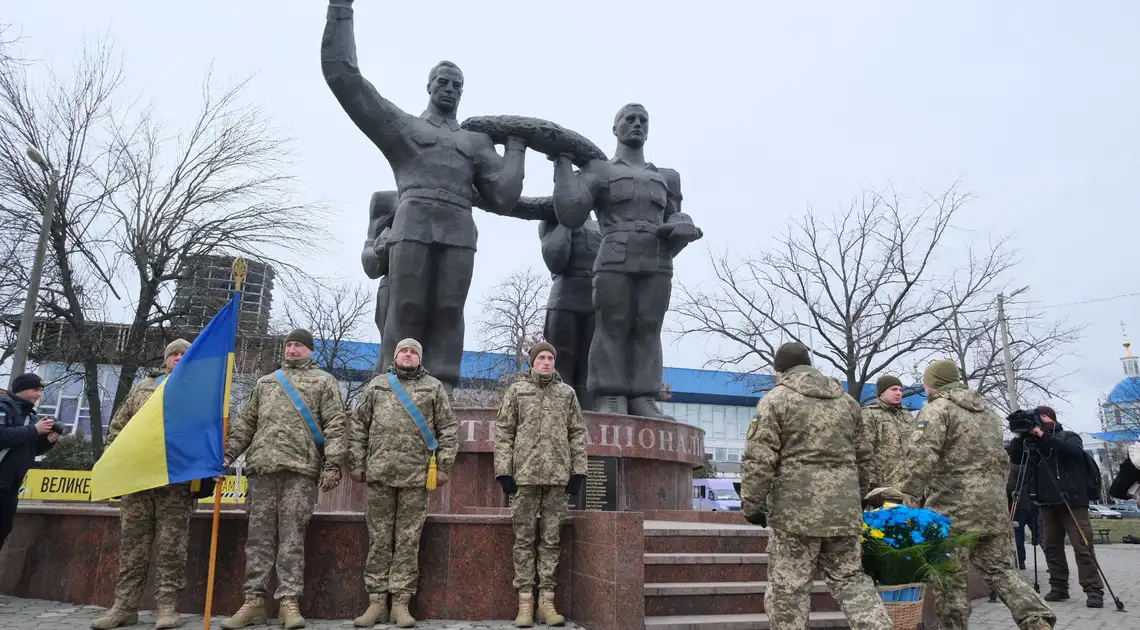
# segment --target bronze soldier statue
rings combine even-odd
[[[398,193],[394,191],[379,191],[372,194],[370,202],[368,227],[361,259],[366,276],[371,279],[379,279],[375,304],[375,322],[379,331],[383,331],[387,315],[390,292],[387,276],[389,267],[389,262],[387,245],[392,223],[398,203]],[[383,373],[387,368],[389,361],[380,355],[375,369],[376,373]]]
[[[592,278],[601,236],[597,223],[589,219],[582,227],[572,230],[554,221],[541,221],[539,227],[542,257],[552,276],[552,284],[549,292],[543,336],[557,350],[555,368],[565,383],[573,387],[581,404],[587,408],[591,407],[587,391],[587,360],[595,326],[595,316],[592,301]]]
[[[614,158],[608,161],[593,160],[576,173],[568,156],[559,156],[555,163],[554,206],[559,222],[572,230],[583,226],[591,210],[597,214],[602,236],[594,269],[593,292],[596,326],[589,352],[587,386],[597,411],[654,417],[664,417],[654,402],[660,390],[663,369],[661,335],[664,317],[669,305],[674,257],[687,244],[700,238],[703,234],[681,210],[680,176],[675,170],[656,167],[644,159],[644,145],[648,137],[649,115],[641,104],[628,104],[620,109],[614,119],[613,132],[618,142]]]
[[[459,382],[464,336],[463,312],[472,277],[477,235],[472,214],[472,197],[476,189],[491,209],[507,214],[520,198],[524,172],[525,141],[515,137],[507,139],[505,157],[498,154],[489,135],[461,129],[455,117],[463,89],[463,74],[453,62],[443,61],[430,70],[427,87],[429,105],[419,117],[408,114],[382,96],[362,75],[357,61],[351,0],[330,0],[321,49],[322,70],[328,86],[354,123],[379,148],[392,167],[400,197],[387,242],[389,305],[382,335],[381,357],[393,357],[397,341],[411,337],[423,341],[426,368],[450,390]]]

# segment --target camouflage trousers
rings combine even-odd
[[[555,577],[560,554],[560,527],[568,509],[568,499],[564,485],[550,486],[520,485],[512,500],[512,507],[514,536],[513,559],[515,570],[514,587],[516,591],[532,591],[535,585],[536,557],[537,561],[538,584],[541,591],[554,590],[556,585]],[[538,534],[536,554],[536,529]]]
[[[807,627],[813,578],[818,569],[844,613],[852,630],[893,630],[893,624],[871,579],[863,571],[861,545],[859,535],[820,538],[792,534],[773,528],[768,546],[769,560],[768,586],[764,597],[765,607],[772,630],[802,630]]]
[[[156,594],[177,597],[184,588],[185,580],[189,523],[195,504],[187,485],[182,484],[143,491],[123,496],[120,505],[120,539],[119,572],[115,593],[116,599],[130,607],[136,607],[146,584],[152,546],[155,548],[154,579]]]
[[[1009,609],[1017,626],[1023,630],[1042,630],[1053,627],[1057,618],[1042,598],[1014,569],[1014,557],[1011,534],[1006,534],[983,537],[973,549],[958,548],[953,551],[960,567],[950,576],[945,589],[935,589],[937,616],[942,630],[966,630],[972,609],[968,593],[968,569],[970,562],[980,572],[987,585]]]
[[[366,506],[365,517],[369,538],[369,548],[363,574],[366,591],[370,594],[416,594],[418,581],[418,555],[421,536],[427,513],[428,501],[428,490],[423,487],[398,488],[369,482],[366,491]]]
[[[246,574],[245,593],[253,595],[266,595],[271,572],[275,566],[278,583],[275,598],[300,597],[303,590],[305,532],[316,502],[317,484],[315,479],[297,473],[282,472],[248,477],[248,529],[246,545]]]

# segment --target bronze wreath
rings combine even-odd
[[[586,137],[552,122],[537,118],[511,115],[498,115],[496,116],[478,116],[466,119],[460,126],[465,130],[486,134],[497,144],[505,144],[508,137],[514,136],[524,140],[528,148],[550,156],[569,155],[576,166],[582,167],[591,160],[607,160],[605,153]]]

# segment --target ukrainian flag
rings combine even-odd
[[[223,417],[228,410],[240,295],[236,295],[210,322],[191,345],[173,371],[157,388],[95,465],[92,472],[91,500],[100,500],[173,484],[207,478],[223,474]]]

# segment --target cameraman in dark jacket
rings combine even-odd
[[[1027,434],[1021,434],[1011,440],[1008,450],[1012,462],[1020,463],[1025,452],[1030,452],[1021,493],[1039,506],[1042,545],[1050,577],[1050,592],[1044,597],[1048,601],[1060,601],[1069,599],[1069,571],[1064,542],[1066,533],[1076,558],[1079,582],[1087,597],[1087,607],[1103,608],[1103,583],[1097,571],[1092,543],[1092,529],[1089,515],[1088,476],[1082,440],[1078,434],[1064,430],[1052,408],[1043,405],[1035,410],[1045,428],[1035,427]]]
[[[38,375],[30,373],[18,376],[12,382],[11,391],[0,394],[0,550],[11,530],[17,509],[20,487],[36,456],[45,453],[59,440],[61,434],[51,431],[55,423],[50,419],[38,420],[34,407],[43,393],[44,383]]]

